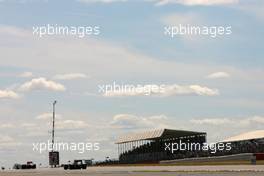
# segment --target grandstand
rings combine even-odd
[[[240,134],[236,136],[231,137],[220,142],[227,143],[231,143],[232,150],[228,151],[221,151],[215,154],[218,155],[229,155],[233,154],[250,153],[255,153],[253,154],[260,153],[264,153],[264,130],[256,130],[258,131],[253,131],[245,133]]]
[[[192,142],[202,144],[206,142],[206,132],[199,132],[178,130],[164,129],[159,129],[161,130],[147,131],[148,132],[130,134],[120,137],[116,143],[118,146],[119,162],[128,164],[137,163],[157,163],[162,160],[179,159],[189,157],[198,157],[203,154],[201,154],[198,152],[178,151],[180,152],[172,153],[164,149],[165,146],[164,143],[170,143],[182,141],[187,143]]]

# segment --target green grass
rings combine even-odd
[[[124,164],[106,165],[102,167],[110,167],[117,166],[115,167],[122,166],[156,166],[201,166],[208,165],[212,166],[223,165],[251,165],[251,162],[247,160],[232,160],[230,161],[222,161],[204,162],[200,161],[198,162],[188,161],[184,161],[176,163],[168,164]],[[262,161],[257,161],[256,165],[264,165],[264,160],[260,160]]]

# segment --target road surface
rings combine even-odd
[[[0,176],[85,176],[144,176],[264,176],[264,165],[253,166],[249,165],[241,165],[239,166],[148,166],[126,167],[91,167],[86,170],[69,171],[65,171],[61,168],[53,169],[47,169],[25,170],[18,170],[16,171],[12,170],[8,171],[1,171]]]

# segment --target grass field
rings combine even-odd
[[[183,161],[178,163],[168,164],[123,164],[109,165],[109,167],[113,167],[126,166],[159,166],[201,166],[208,165],[212,166],[223,165],[252,165],[250,161],[246,160],[236,160],[232,161],[221,161],[207,162],[203,162],[201,161],[197,162]],[[256,165],[264,165],[264,160],[260,160],[262,161],[257,161]],[[107,165],[104,166],[107,167]]]

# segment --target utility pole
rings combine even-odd
[[[52,127],[52,153],[54,150],[54,140],[55,126],[55,106],[57,102],[56,99],[53,103],[53,112]]]

